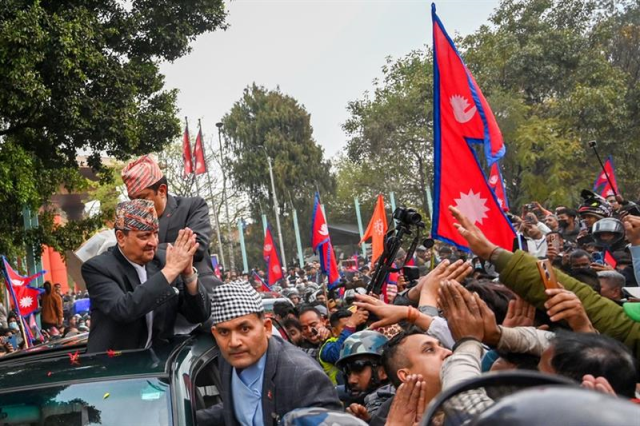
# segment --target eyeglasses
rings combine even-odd
[[[367,366],[373,366],[371,361],[363,360],[355,360],[347,363],[343,368],[344,374],[348,377],[350,374],[355,373],[357,374],[362,372]]]

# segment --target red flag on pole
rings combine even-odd
[[[617,194],[619,193],[615,174],[615,170],[612,157],[610,155],[604,163],[604,170],[600,172],[594,183],[594,192],[599,193],[602,197],[606,197]],[[609,179],[606,178],[608,173]]]
[[[328,288],[331,289],[339,283],[340,279],[334,250],[331,243],[328,227],[320,204],[319,193],[315,194],[314,208],[312,218],[312,247],[315,253],[319,253],[321,269],[324,274],[328,277]]]
[[[202,133],[201,128],[199,128],[198,134],[196,140],[194,149],[194,153],[193,157],[195,162],[194,172],[196,176],[206,172],[206,167],[204,151]]]
[[[374,265],[384,250],[384,239],[388,226],[385,211],[384,202],[382,194],[379,194],[376,203],[373,214],[366,230],[359,244],[371,238],[372,242],[372,256],[371,261]]]
[[[469,144],[478,141],[484,141],[485,153],[490,164],[496,161],[505,152],[501,136],[493,115],[479,88],[457,52],[453,43],[436,14],[434,4],[432,10],[434,45],[434,148],[435,156],[434,179],[435,194],[432,227],[433,237],[468,250],[467,242],[460,235],[454,226],[455,221],[447,207],[455,206],[473,223],[481,229],[488,239],[503,248],[511,250],[515,233],[499,204],[485,177],[473,150]]]
[[[186,122],[183,137],[183,155],[184,171],[183,175],[185,178],[189,175],[193,173],[192,156],[191,152],[189,132],[188,128],[188,124]]]
[[[264,259],[267,264],[267,279],[269,287],[278,281],[283,278],[283,273],[277,251],[272,234],[270,226],[267,226],[263,250],[263,255]]]
[[[509,207],[503,180],[500,170],[499,166],[499,162],[495,162],[490,169],[489,182],[488,180],[489,185],[493,191],[502,210],[506,212],[509,211]]]

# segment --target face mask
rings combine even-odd
[[[10,329],[15,330],[19,330],[19,327],[17,323],[16,322],[12,322],[8,324]]]
[[[558,223],[559,227],[564,228],[566,228],[568,225],[568,221],[566,220],[559,220]]]

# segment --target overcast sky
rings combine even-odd
[[[381,69],[387,55],[397,58],[431,43],[430,1],[402,0],[235,0],[227,3],[229,30],[202,35],[192,44],[193,52],[173,63],[165,63],[161,68],[166,77],[166,87],[179,89],[178,102],[181,116],[189,117],[193,136],[198,118],[202,119],[203,130],[212,135],[216,124],[241,96],[244,88],[253,82],[271,89],[279,86],[281,91],[297,99],[310,113],[315,139],[325,150],[326,156],[331,157],[344,148],[347,140],[341,126],[348,117],[346,106],[349,101],[361,98],[364,92],[371,89],[373,79],[381,76]],[[450,35],[471,33],[486,21],[500,0],[442,0],[437,2],[437,12]]]

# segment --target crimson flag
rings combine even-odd
[[[379,194],[375,205],[373,214],[366,230],[359,244],[371,238],[372,242],[372,255],[371,259],[372,265],[376,263],[378,259],[382,254],[384,250],[384,238],[387,232],[388,227],[387,222],[383,197],[382,194]]]
[[[328,288],[330,289],[339,283],[340,279],[334,250],[332,246],[327,224],[320,204],[319,193],[315,194],[314,208],[312,216],[312,247],[315,253],[319,253],[321,270],[328,278]]]
[[[491,164],[504,154],[504,147],[500,133],[492,113],[478,86],[458,54],[454,44],[446,32],[432,5],[434,48],[434,152],[435,156],[434,179],[435,193],[432,232],[433,237],[469,251],[466,240],[462,238],[454,226],[455,220],[448,209],[449,205],[456,207],[473,223],[480,228],[489,240],[501,247],[511,251],[515,233],[499,204],[486,179],[470,143],[483,141],[488,162]]]
[[[268,285],[271,286],[284,277],[280,261],[270,227],[268,226],[266,230],[265,239],[263,249],[263,255],[264,259],[267,264],[267,277]]]
[[[611,253],[607,250],[606,252],[605,250],[604,259],[605,263],[615,269],[617,265],[617,262]]]
[[[604,170],[599,174],[594,183],[594,187],[593,191],[600,194],[601,196],[605,198],[609,196],[618,194],[619,193],[616,179],[615,174],[615,170],[612,157],[610,155],[604,163]],[[609,179],[606,178],[608,173]],[[609,182],[610,179],[611,185]]]
[[[17,302],[20,316],[25,317],[31,314],[38,309],[38,297],[41,292],[39,289],[34,288],[30,286],[14,286],[13,290],[15,294],[15,299]],[[12,303],[14,309],[16,308],[15,303]]]
[[[19,274],[13,269],[4,256],[2,256],[4,267],[5,277],[14,287],[26,285],[29,285],[30,282],[36,278],[46,273],[46,271],[41,271],[37,273],[30,276],[23,276]]]
[[[252,273],[253,279],[262,284],[261,285],[260,291],[264,292],[268,292],[272,291],[272,288],[262,279],[258,273],[254,270]]]
[[[495,162],[490,169],[489,182],[488,180],[489,185],[493,191],[502,210],[506,212],[509,211],[509,207],[503,180],[499,166],[499,162]]]
[[[203,143],[202,133],[200,128],[196,139],[193,156],[195,163],[194,171],[195,175],[199,175],[206,172],[206,167]]]
[[[186,177],[194,172],[192,162],[192,156],[191,152],[189,132],[188,128],[188,124],[185,124],[185,130],[183,136],[183,157],[184,169],[183,176]]]

